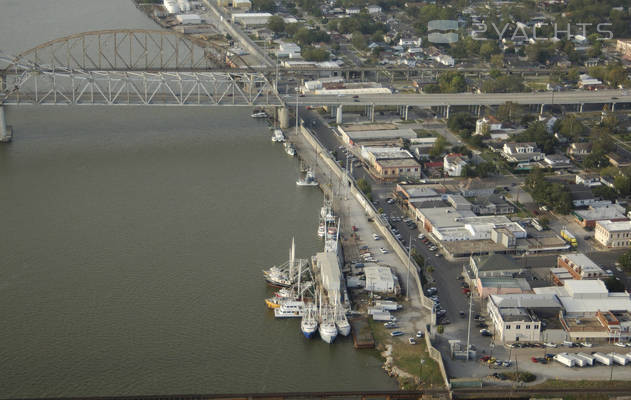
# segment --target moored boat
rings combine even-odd
[[[264,118],[268,117],[267,113],[263,111],[259,111],[261,112],[256,112],[252,114],[251,115],[252,118]]]
[[[318,182],[313,173],[311,170],[308,170],[304,178],[303,179],[299,179],[296,181],[296,185],[299,186],[318,186]]]
[[[311,305],[306,306],[304,310],[303,315],[301,322],[301,331],[306,338],[311,338],[318,328],[318,322],[316,316],[316,308],[314,304],[309,304]]]

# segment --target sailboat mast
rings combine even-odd
[[[289,274],[290,282],[293,278],[294,268],[295,250],[295,246],[294,239],[292,236],[292,245],[290,249],[289,269]]]

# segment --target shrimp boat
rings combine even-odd
[[[303,316],[304,304],[302,301],[295,300],[291,300],[282,303],[279,308],[274,308],[274,316],[277,318],[290,318],[299,317]]]
[[[311,338],[318,328],[317,313],[317,308],[315,304],[311,303],[305,306],[301,322],[301,331],[306,338]]]
[[[321,339],[326,342],[330,344],[334,342],[337,336],[338,332],[335,322],[335,318],[330,315],[330,311],[328,307],[324,307],[324,313],[322,306],[320,309],[321,318],[321,322],[318,329]]]
[[[284,142],[286,140],[283,133],[281,129],[274,129],[274,133],[271,140],[274,142],[279,142],[277,143]]]
[[[294,146],[291,143],[286,142],[285,141],[284,146],[285,151],[289,156],[294,157],[296,153]]]
[[[340,334],[344,336],[348,336],[351,331],[351,327],[343,309],[338,309],[338,304],[336,304],[335,313],[335,324]]]
[[[296,183],[297,186],[318,186],[318,182],[313,173],[310,169],[306,173],[305,177],[297,180]]]
[[[289,288],[295,282],[296,278],[295,243],[293,237],[289,255],[289,260],[285,263],[279,266],[273,266],[267,270],[263,270],[263,275],[266,281],[270,286],[282,288]],[[305,261],[300,259],[297,263],[301,266]]]

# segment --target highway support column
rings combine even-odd
[[[5,110],[3,105],[0,105],[0,143],[7,143],[11,141],[12,139],[12,135],[11,128],[6,125]]]
[[[289,128],[289,110],[285,107],[279,107],[281,108],[277,108],[277,116],[279,123],[281,129],[285,129]]]
[[[341,104],[337,107],[336,112],[336,124],[342,124],[343,122],[343,107]]]

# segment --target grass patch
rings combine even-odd
[[[402,389],[407,390],[412,390],[417,389],[417,380],[419,376],[423,387],[441,387],[444,383],[436,361],[429,357],[424,339],[419,339],[416,345],[409,345],[408,340],[410,334],[394,338],[390,336],[390,330],[386,329],[381,322],[369,320],[369,324],[378,347],[379,348],[388,344],[392,344],[392,351],[393,365],[415,377],[414,379],[406,378],[398,378]],[[421,359],[425,360],[424,361],[421,372]]]
[[[423,129],[413,129],[417,136],[417,138],[437,137],[439,136],[437,132],[429,130]]]
[[[631,382],[627,381],[608,381],[586,380],[571,381],[551,379],[539,384],[531,386],[534,389],[584,389],[592,391],[584,394],[576,395],[565,395],[562,397],[566,400],[603,400],[612,398],[613,395],[604,393],[600,394],[595,393],[601,388],[622,389],[628,389],[631,393]],[[550,396],[539,395],[535,395],[534,398],[541,398],[548,397]]]
[[[536,376],[529,372],[524,371],[520,372],[505,372],[504,375],[507,376],[509,380],[520,382],[532,382],[536,380]]]

